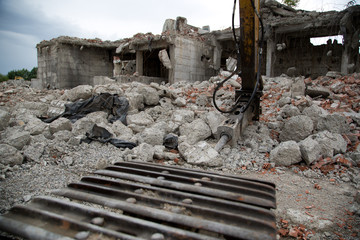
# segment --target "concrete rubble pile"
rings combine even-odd
[[[94,86],[82,85],[69,90],[53,90],[49,92],[30,89],[26,82],[10,82],[2,83],[0,120],[1,124],[1,159],[2,179],[6,175],[4,171],[25,161],[30,161],[38,163],[51,160],[47,154],[50,148],[64,145],[71,150],[80,146],[80,141],[95,123],[107,130],[115,137],[138,144],[134,150],[113,149],[124,154],[119,160],[136,159],[142,161],[171,161],[171,163],[219,167],[234,169],[238,168],[261,171],[269,162],[272,166],[290,166],[298,164],[310,166],[322,159],[335,163],[340,163],[341,167],[354,167],[360,165],[359,126],[360,122],[359,75],[340,76],[330,72],[327,76],[312,80],[301,77],[291,78],[284,75],[274,78],[266,78],[262,105],[263,113],[259,122],[255,122],[246,129],[236,148],[226,147],[219,153],[213,150],[216,140],[214,136],[218,126],[225,117],[212,108],[212,91],[214,84],[210,82],[223,76],[212,77],[209,81],[191,83],[181,82],[170,85],[161,85],[154,83],[147,85],[136,82],[121,84],[115,82],[111,84]],[[127,126],[120,122],[109,123],[105,112],[93,112],[73,123],[65,118],[60,118],[50,123],[43,123],[38,116],[53,116],[64,111],[64,105],[82,99],[105,92],[126,97],[130,104],[127,120]],[[163,138],[170,133],[179,137],[178,151],[169,151],[163,145]],[[231,104],[233,86],[225,86],[220,101]],[[71,152],[60,152],[56,160],[62,162],[72,156]],[[341,177],[348,181],[358,174],[355,170],[354,174]],[[239,83],[233,80],[232,85],[238,87]]]
[[[37,90],[30,88],[28,82],[19,80],[3,82],[0,86],[0,128],[1,132],[0,147],[0,178],[3,182],[21,168],[30,169],[37,166],[65,166],[74,171],[80,168],[85,168],[89,172],[115,162],[132,160],[156,162],[166,164],[226,171],[239,173],[249,171],[280,174],[288,168],[306,177],[315,178],[326,176],[338,182],[348,182],[360,190],[360,146],[359,142],[360,130],[360,73],[344,76],[331,72],[326,76],[315,79],[300,77],[292,78],[285,75],[273,78],[264,78],[264,89],[261,103],[262,113],[259,122],[254,122],[246,128],[236,148],[226,145],[219,153],[213,149],[217,142],[214,137],[218,125],[224,120],[225,116],[217,112],[212,105],[213,82],[225,77],[227,72],[221,74],[207,81],[191,83],[187,82],[178,82],[172,85],[152,83],[148,85],[136,82],[126,83],[113,83],[93,86],[83,85],[67,90]],[[38,116],[52,117],[63,112],[65,104],[105,92],[126,97],[130,105],[127,117],[127,126],[120,121],[109,123],[107,112],[93,112],[73,123],[68,118],[60,118],[50,123],[43,122]],[[112,137],[136,143],[135,148],[117,148],[111,145],[94,142],[89,144],[80,142],[95,124],[111,133]],[[221,95],[217,101],[232,104],[234,87],[238,87],[240,82],[235,79],[221,89]],[[164,140],[169,133],[178,140],[178,148],[170,149],[164,146]],[[355,209],[360,215],[360,208]]]

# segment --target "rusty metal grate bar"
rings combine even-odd
[[[54,194],[62,198],[48,197],[37,197],[25,206],[15,206],[5,215],[0,217],[0,229],[29,239],[58,239],[62,237],[66,239],[72,239],[80,233],[89,232],[93,235],[101,235],[101,239],[276,239],[275,215],[269,209],[276,207],[275,196],[275,186],[271,183],[232,176],[139,162],[121,162],[102,170],[96,171],[94,176],[83,177],[80,182],[69,184],[67,188],[55,191]],[[101,224],[95,223],[93,219],[101,219]]]

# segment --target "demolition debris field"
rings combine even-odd
[[[105,85],[91,86],[80,86],[67,90],[38,90],[31,88],[29,82],[19,80],[2,82],[0,86],[0,123],[1,127],[0,160],[0,213],[4,214],[15,204],[25,204],[38,195],[50,195],[52,190],[63,188],[71,182],[78,181],[82,177],[116,162],[133,160],[151,162],[237,175],[275,182],[277,191],[277,207],[274,211],[277,217],[278,234],[281,239],[360,239],[360,177],[359,173],[360,155],[359,137],[360,133],[360,73],[344,76],[334,72],[316,79],[300,77],[292,78],[285,75],[274,78],[264,78],[264,89],[261,103],[262,113],[260,120],[249,125],[235,147],[227,145],[218,153],[213,149],[217,141],[214,137],[218,126],[225,117],[212,108],[212,93],[215,82],[227,76],[229,72],[222,72],[219,76],[212,77],[209,81],[192,83],[180,82],[170,85],[131,83],[119,83],[112,81]],[[127,99],[130,105],[127,113],[126,124],[120,121],[108,122],[115,112],[99,111],[88,114],[74,122],[62,116],[48,124],[40,120],[40,116],[47,118],[59,115],[64,111],[64,104],[85,100],[102,93],[116,94]],[[82,141],[95,125],[105,128],[114,138],[137,144],[135,148],[118,148],[112,144],[95,141],[88,143]],[[232,104],[234,88],[241,86],[241,78],[234,78],[218,92],[218,105],[225,107]],[[163,138],[171,133],[178,138],[178,148],[170,150],[163,145]]]

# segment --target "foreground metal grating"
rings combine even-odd
[[[83,234],[85,239],[235,239],[276,239],[275,215],[269,210],[276,207],[275,187],[272,183],[229,175],[225,175],[200,171],[140,162],[120,162],[103,170],[97,170],[93,176],[83,177],[80,182],[69,184],[67,188],[55,191],[54,195],[62,197],[37,197],[25,206],[15,206],[5,215],[0,217],[0,230],[28,239],[80,239]]]

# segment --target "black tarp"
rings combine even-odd
[[[61,114],[57,116],[47,119],[43,119],[44,122],[49,123],[61,117],[67,118],[73,122],[85,116],[90,113],[98,111],[103,111],[108,113],[108,119],[111,123],[119,120],[127,126],[126,118],[129,106],[128,100],[124,97],[119,97],[119,96],[107,93],[101,93],[101,94],[93,96],[91,98],[84,100],[80,100],[70,104],[65,104],[65,111]]]
[[[97,141],[103,143],[110,143],[115,146],[119,148],[129,148],[131,149],[137,146],[135,143],[130,142],[123,140],[112,138],[112,134],[104,128],[99,126],[95,124],[92,129],[91,132],[87,132],[86,134],[86,138],[82,139],[81,142],[90,143],[93,141]]]

